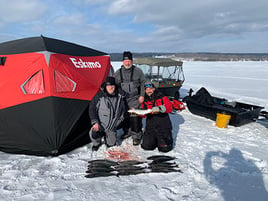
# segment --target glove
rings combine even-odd
[[[160,105],[159,108],[161,113],[165,113],[166,111],[166,107],[164,105]]]
[[[157,106],[156,106],[152,108],[152,113],[155,114],[160,112],[160,108]]]

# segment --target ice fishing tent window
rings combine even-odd
[[[55,82],[56,91],[59,92],[71,92],[75,91],[76,85],[76,83],[72,80],[66,76],[59,72],[55,70],[54,72]]]
[[[8,57],[0,57],[0,65],[4,66],[4,65],[6,61],[6,58]]]
[[[33,75],[21,85],[21,88],[24,94],[43,94],[45,92],[44,85],[44,80],[43,71],[41,70],[39,71]]]

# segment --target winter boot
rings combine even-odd
[[[101,145],[101,137],[99,137],[98,132],[95,132],[91,130],[89,132],[89,136],[91,140],[93,145],[92,147],[92,151],[97,151]]]
[[[94,146],[93,144],[92,148],[92,151],[98,151],[98,150],[102,144],[101,143],[99,144]]]
[[[136,138],[134,138],[133,141],[133,145],[136,146],[140,144],[141,140]]]

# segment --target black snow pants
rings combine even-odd
[[[146,130],[143,136],[143,140],[141,146],[143,149],[148,150],[153,150],[157,147],[160,152],[168,152],[172,150],[173,146],[173,142],[172,133],[171,129],[160,129],[160,130],[157,128],[151,128]]]

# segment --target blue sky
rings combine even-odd
[[[53,38],[64,40],[110,53],[128,50],[135,52],[211,52],[234,53],[268,53],[268,0],[262,0],[249,1],[241,0],[123,0],[0,0],[1,9],[0,16],[0,42],[5,42],[11,40],[42,35]]]

